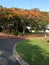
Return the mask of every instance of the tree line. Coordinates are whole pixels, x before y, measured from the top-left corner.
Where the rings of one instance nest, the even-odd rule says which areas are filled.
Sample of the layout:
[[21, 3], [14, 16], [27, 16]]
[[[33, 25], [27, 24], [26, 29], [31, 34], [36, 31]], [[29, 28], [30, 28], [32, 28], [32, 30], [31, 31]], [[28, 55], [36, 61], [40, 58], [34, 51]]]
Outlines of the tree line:
[[[35, 30], [35, 32], [39, 30], [43, 30], [45, 34], [46, 27], [49, 23], [49, 12], [43, 12], [41, 11], [37, 8], [29, 10], [25, 9], [25, 10], [18, 8], [5, 8], [7, 7], [0, 6], [0, 27], [2, 27], [3, 29], [3, 31], [8, 31], [10, 33], [12, 32], [16, 34], [20, 33], [18, 32], [25, 33], [27, 29], [25, 28], [28, 26], [32, 27], [31, 28], [31, 30]], [[0, 29], [1, 31], [1, 28]]]

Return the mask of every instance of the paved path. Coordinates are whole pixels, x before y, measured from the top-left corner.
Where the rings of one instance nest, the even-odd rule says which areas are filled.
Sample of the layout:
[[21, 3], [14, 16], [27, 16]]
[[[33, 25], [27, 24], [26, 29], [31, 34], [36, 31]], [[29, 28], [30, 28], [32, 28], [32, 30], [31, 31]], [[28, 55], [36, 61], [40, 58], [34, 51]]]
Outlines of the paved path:
[[1, 38], [0, 36], [0, 65], [20, 65], [16, 60], [14, 56], [13, 55], [13, 51], [12, 53], [13, 50], [12, 49], [14, 45], [15, 44], [21, 40], [23, 40], [21, 38], [17, 39], [19, 38]]

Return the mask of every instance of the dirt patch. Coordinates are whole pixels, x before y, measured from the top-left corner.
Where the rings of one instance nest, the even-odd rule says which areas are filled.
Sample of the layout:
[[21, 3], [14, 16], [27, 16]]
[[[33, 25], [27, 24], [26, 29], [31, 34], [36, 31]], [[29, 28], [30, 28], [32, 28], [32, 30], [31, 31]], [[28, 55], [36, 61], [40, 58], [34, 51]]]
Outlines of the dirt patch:
[[[35, 34], [29, 35], [19, 36], [18, 34], [18, 36], [10, 34], [5, 34], [1, 32], [0, 33], [0, 38], [24, 38], [28, 39], [29, 38], [33, 38], [44, 37], [44, 34]], [[46, 35], [49, 36], [49, 34]]]

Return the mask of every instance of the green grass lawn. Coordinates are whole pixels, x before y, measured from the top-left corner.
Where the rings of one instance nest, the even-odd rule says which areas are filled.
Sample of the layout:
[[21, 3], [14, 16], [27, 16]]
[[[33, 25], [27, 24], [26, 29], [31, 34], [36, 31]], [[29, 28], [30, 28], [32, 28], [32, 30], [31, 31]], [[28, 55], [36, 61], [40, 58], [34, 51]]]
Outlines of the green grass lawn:
[[30, 64], [28, 65], [49, 65], [49, 43], [42, 39], [38, 38], [37, 39], [35, 38], [33, 39], [31, 39], [20, 42], [21, 43], [16, 46], [17, 51], [22, 58], [27, 62]]

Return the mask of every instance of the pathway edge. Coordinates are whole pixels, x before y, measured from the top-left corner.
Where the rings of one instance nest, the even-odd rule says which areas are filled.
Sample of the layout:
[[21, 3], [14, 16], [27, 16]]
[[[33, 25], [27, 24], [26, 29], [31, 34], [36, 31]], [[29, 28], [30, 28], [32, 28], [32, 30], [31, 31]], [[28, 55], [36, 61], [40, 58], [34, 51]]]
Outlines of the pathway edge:
[[22, 65], [30, 65], [22, 59], [18, 53], [16, 49], [16, 46], [20, 43], [18, 43], [14, 45], [13, 50], [13, 54], [18, 62]]

